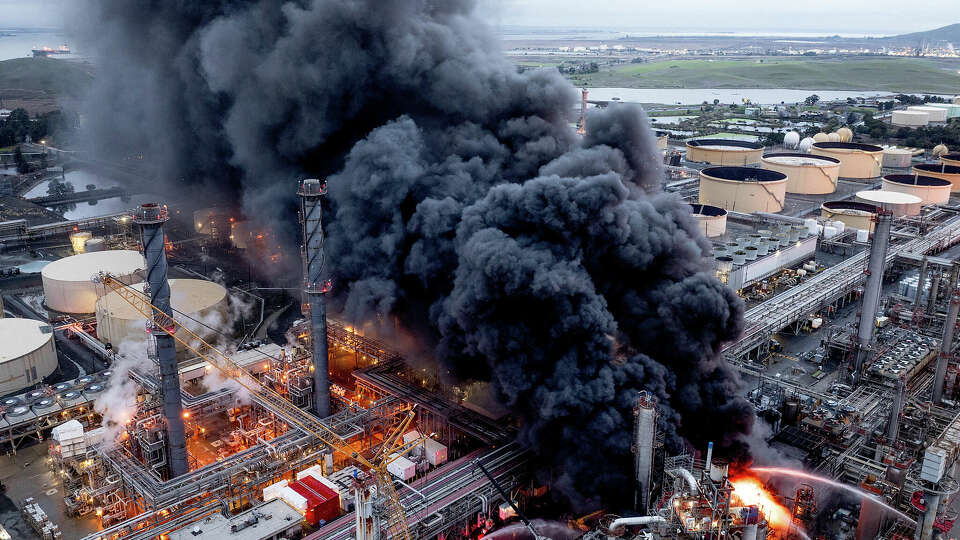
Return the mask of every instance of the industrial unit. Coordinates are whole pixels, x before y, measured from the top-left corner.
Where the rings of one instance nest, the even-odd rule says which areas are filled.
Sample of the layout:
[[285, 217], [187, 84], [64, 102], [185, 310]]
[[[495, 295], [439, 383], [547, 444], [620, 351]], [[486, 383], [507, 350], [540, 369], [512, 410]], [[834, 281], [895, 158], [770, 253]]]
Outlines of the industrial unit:
[[725, 166], [727, 167], [712, 167], [700, 171], [699, 203], [739, 212], [778, 212], [783, 209], [787, 185], [787, 176], [780, 172], [763, 169], [743, 167]]
[[833, 193], [836, 189], [840, 171], [840, 160], [829, 157], [798, 153], [774, 153], [764, 155], [762, 159], [762, 168], [783, 173], [787, 176], [786, 192], [800, 194], [826, 194]]
[[687, 142], [686, 160], [691, 162], [704, 163], [719, 166], [744, 166], [759, 163], [763, 154], [763, 146], [757, 143], [737, 140], [719, 139], [700, 139]]
[[882, 161], [883, 148], [873, 145], [858, 143], [830, 142], [818, 142], [813, 145], [811, 152], [815, 155], [831, 157], [839, 160], [841, 164], [839, 176], [843, 178], [860, 179], [876, 178], [880, 176]]

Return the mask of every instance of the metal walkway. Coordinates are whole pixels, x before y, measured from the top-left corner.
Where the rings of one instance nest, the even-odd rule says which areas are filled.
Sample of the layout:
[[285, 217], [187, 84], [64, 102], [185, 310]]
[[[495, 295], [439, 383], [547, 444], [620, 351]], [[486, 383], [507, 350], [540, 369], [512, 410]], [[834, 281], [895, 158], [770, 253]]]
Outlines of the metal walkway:
[[[864, 251], [820, 273], [800, 284], [752, 308], [745, 313], [745, 329], [740, 339], [723, 347], [724, 354], [730, 360], [736, 362], [739, 357], [768, 340], [772, 335], [793, 323], [826, 306], [852, 291], [864, 282], [868, 252]], [[889, 266], [899, 257], [909, 255], [921, 255], [942, 250], [960, 241], [960, 217], [955, 217], [928, 235], [901, 244], [891, 245], [885, 262]]]

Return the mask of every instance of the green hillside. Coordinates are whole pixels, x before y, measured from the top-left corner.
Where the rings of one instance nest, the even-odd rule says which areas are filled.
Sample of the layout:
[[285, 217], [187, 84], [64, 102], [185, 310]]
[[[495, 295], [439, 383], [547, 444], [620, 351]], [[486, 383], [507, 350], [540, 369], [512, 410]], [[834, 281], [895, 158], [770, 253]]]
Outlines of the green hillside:
[[93, 79], [92, 67], [88, 64], [70, 61], [47, 58], [18, 58], [0, 61], [0, 97], [10, 96], [24, 97], [32, 95], [78, 95]]
[[728, 60], [680, 59], [638, 64], [630, 64], [601, 69], [600, 73], [571, 76], [575, 84], [598, 87], [663, 88], [778, 88], [828, 90], [869, 90], [899, 92], [954, 94], [960, 89], [960, 77], [955, 66], [950, 68], [920, 59], [906, 58], [796, 59], [779, 57], [769, 57], [762, 59]]

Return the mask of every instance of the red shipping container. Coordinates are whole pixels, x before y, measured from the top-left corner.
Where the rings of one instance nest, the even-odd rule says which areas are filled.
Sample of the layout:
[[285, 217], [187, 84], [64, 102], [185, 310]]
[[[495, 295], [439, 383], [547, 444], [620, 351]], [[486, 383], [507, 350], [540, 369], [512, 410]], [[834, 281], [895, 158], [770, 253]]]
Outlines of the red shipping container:
[[316, 526], [321, 519], [328, 523], [339, 517], [340, 511], [339, 494], [312, 477], [307, 476], [298, 481], [290, 484], [290, 487], [309, 500], [309, 507], [305, 517], [309, 524]]
[[341, 508], [338, 493], [315, 478], [311, 477], [307, 477], [300, 481], [304, 483], [314, 492], [324, 500], [317, 509], [317, 518], [324, 520], [328, 523], [339, 517]]
[[319, 522], [316, 513], [316, 509], [323, 501], [305, 485], [301, 482], [292, 482], [287, 486], [302, 496], [307, 500], [307, 509], [304, 517], [306, 522], [315, 527]]

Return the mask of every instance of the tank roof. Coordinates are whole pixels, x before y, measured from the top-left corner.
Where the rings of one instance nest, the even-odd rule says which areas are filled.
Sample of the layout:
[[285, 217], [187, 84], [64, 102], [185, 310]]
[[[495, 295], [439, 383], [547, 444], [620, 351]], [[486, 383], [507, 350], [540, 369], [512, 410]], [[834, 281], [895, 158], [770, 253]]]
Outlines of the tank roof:
[[900, 192], [877, 190], [866, 190], [857, 192], [857, 197], [868, 201], [877, 203], [879, 206], [913, 204], [918, 204], [922, 201], [918, 196]]
[[51, 263], [42, 269], [42, 275], [48, 279], [63, 281], [90, 281], [93, 276], [102, 270], [120, 275], [128, 275], [145, 268], [145, 260], [139, 252], [128, 250], [111, 250], [85, 253], [67, 257]]
[[877, 209], [875, 205], [860, 202], [850, 201], [827, 201], [822, 204], [822, 208], [832, 211], [836, 211], [847, 210], [863, 212], [873, 214], [877, 213]]
[[762, 149], [763, 145], [758, 143], [732, 139], [699, 139], [686, 142], [688, 146], [709, 148], [710, 147], [731, 147], [731, 149], [742, 150], [753, 150]]
[[764, 169], [749, 167], [725, 166], [721, 167], [713, 167], [704, 169], [700, 172], [704, 175], [723, 180], [738, 181], [745, 181], [768, 182], [785, 181], [788, 177], [781, 172]]
[[762, 160], [784, 165], [803, 166], [820, 166], [826, 163], [835, 164], [841, 164], [840, 160], [832, 157], [803, 153], [773, 153], [762, 155]]
[[866, 152], [882, 152], [883, 148], [879, 146], [861, 143], [843, 142], [818, 142], [813, 144], [815, 148], [824, 149], [851, 150], [858, 150]]
[[928, 163], [924, 164], [917, 164], [912, 167], [925, 172], [931, 172], [945, 174], [960, 174], [960, 166], [946, 165], [938, 163]]
[[960, 152], [951, 152], [953, 153], [949, 153], [943, 154], [939, 158], [957, 161], [960, 161]]
[[[188, 314], [195, 313], [216, 305], [223, 301], [226, 296], [226, 288], [216, 283], [204, 280], [190, 279], [170, 279], [171, 297], [171, 306], [175, 311]], [[144, 319], [143, 315], [132, 306], [116, 292], [112, 292], [97, 300], [97, 308], [105, 310], [110, 317], [121, 319], [139, 320]], [[130, 286], [141, 293], [144, 287], [143, 282]]]
[[727, 215], [727, 211], [722, 208], [710, 205], [698, 204], [691, 204], [692, 210], [692, 214], [709, 216], [714, 217]]
[[941, 187], [952, 185], [950, 181], [940, 178], [920, 175], [902, 174], [891, 174], [883, 177], [883, 179], [899, 184], [920, 186]]
[[0, 364], [15, 360], [42, 347], [53, 338], [53, 328], [48, 322], [19, 318], [1, 318], [0, 323], [0, 341], [3, 345], [0, 349]]

